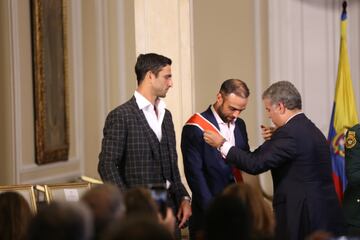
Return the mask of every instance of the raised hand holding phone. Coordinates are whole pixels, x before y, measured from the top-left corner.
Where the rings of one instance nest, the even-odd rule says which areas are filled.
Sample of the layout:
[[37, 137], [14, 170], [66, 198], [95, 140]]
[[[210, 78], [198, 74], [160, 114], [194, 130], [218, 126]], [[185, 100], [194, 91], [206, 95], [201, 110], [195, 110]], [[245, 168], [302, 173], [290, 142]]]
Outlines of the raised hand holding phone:
[[154, 199], [157, 204], [159, 213], [160, 213], [163, 219], [165, 219], [167, 214], [167, 207], [168, 209], [167, 202], [167, 192], [166, 185], [164, 184], [158, 184], [154, 185], [150, 185], [149, 187], [151, 194], [152, 198]]

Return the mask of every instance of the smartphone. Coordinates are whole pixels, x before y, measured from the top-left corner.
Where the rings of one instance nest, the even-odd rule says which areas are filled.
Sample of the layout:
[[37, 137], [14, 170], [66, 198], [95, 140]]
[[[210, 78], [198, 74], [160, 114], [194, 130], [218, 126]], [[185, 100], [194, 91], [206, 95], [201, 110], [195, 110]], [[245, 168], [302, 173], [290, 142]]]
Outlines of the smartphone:
[[167, 192], [166, 185], [164, 184], [153, 184], [155, 185], [150, 185], [149, 187], [152, 197], [155, 201], [157, 203], [158, 209], [161, 214], [163, 218], [165, 218], [167, 213]]

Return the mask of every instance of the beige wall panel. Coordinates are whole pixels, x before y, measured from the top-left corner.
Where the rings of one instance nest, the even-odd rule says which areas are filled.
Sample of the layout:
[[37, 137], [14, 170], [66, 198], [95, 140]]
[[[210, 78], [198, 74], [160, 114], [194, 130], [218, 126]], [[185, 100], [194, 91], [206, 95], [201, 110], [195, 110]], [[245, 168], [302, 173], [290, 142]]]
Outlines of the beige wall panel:
[[22, 149], [16, 149], [19, 154], [19, 150], [22, 152], [21, 165], [32, 164], [34, 163], [35, 154], [34, 143], [34, 119], [33, 96], [32, 72], [32, 68], [31, 49], [31, 38], [30, 23], [28, 19], [30, 19], [29, 4], [28, 0], [18, 5], [19, 27], [19, 50], [21, 57], [19, 58], [19, 62], [21, 69], [16, 70], [21, 72], [20, 75], [21, 79], [20, 92], [19, 91], [21, 102], [20, 101], [21, 109], [20, 107], [21, 115], [21, 129], [17, 129], [21, 132], [20, 139], [17, 139], [17, 142], [21, 142]]
[[[41, 184], [53, 183], [64, 182], [71, 180], [77, 179], [79, 177], [79, 173], [78, 169], [80, 168], [80, 162], [71, 162], [71, 163], [53, 168], [55, 167], [48, 167], [42, 168], [42, 169], [35, 172], [33, 171], [26, 172], [26, 171], [22, 173], [21, 180], [22, 183]], [[56, 178], [52, 177], [56, 175]], [[36, 182], [34, 182], [34, 179], [36, 179]]]
[[256, 129], [256, 106], [255, 85], [255, 58], [253, 0], [247, 0], [242, 1], [234, 0], [230, 0], [225, 4], [215, 0], [198, 0], [193, 2], [194, 33], [195, 85], [195, 111], [202, 111], [206, 109], [208, 105], [214, 103], [221, 84], [225, 80], [231, 78], [239, 78], [247, 83], [251, 93], [247, 109], [240, 115], [246, 121], [248, 134], [251, 145], [254, 146], [257, 140], [255, 127]]
[[83, 25], [83, 57], [84, 77], [84, 140], [85, 152], [84, 156], [85, 162], [85, 174], [91, 176], [97, 176], [96, 167], [98, 162], [97, 157], [99, 153], [101, 138], [99, 129], [100, 129], [101, 106], [99, 101], [101, 93], [98, 88], [98, 81], [106, 81], [103, 79], [97, 79], [98, 73], [98, 65], [96, 51], [96, 22], [95, 13], [96, 11], [94, 1], [87, 1], [86, 4], [82, 4], [83, 10], [83, 17], [82, 21]]
[[109, 46], [109, 53], [110, 83], [109, 81], [110, 98], [109, 111], [129, 99], [132, 95], [137, 84], [134, 69], [136, 59], [135, 48], [134, 1], [128, 1], [110, 0], [107, 5], [108, 13], [107, 22], [108, 20]]
[[119, 70], [125, 72], [124, 80], [125, 78], [125, 96], [120, 96], [121, 101], [127, 100], [129, 98], [133, 95], [135, 87], [137, 86], [136, 77], [134, 68], [136, 59], [135, 32], [134, 1], [128, 1], [124, 0], [124, 8], [123, 12], [124, 18], [124, 41], [125, 39], [124, 46], [124, 68]]
[[100, 178], [97, 171], [98, 157], [101, 149], [102, 131], [106, 116], [111, 110], [127, 100], [131, 97], [136, 86], [136, 78], [134, 72], [135, 56], [134, 4], [133, 1], [122, 1], [112, 0], [104, 2], [90, 1], [83, 5], [83, 37], [84, 55], [83, 60], [84, 70], [84, 127], [85, 175]]
[[9, 6], [9, 1], [0, 1], [0, 29], [2, 29], [2, 33], [0, 39], [0, 50], [1, 54], [0, 61], [0, 127], [0, 165], [2, 166], [0, 169], [0, 184], [7, 184], [11, 183], [11, 179], [14, 179], [15, 165], [12, 160], [13, 158], [13, 148], [12, 143], [14, 139], [12, 135], [13, 121], [12, 108], [11, 110], [12, 103], [11, 80], [11, 60], [9, 28], [9, 21], [10, 17]]

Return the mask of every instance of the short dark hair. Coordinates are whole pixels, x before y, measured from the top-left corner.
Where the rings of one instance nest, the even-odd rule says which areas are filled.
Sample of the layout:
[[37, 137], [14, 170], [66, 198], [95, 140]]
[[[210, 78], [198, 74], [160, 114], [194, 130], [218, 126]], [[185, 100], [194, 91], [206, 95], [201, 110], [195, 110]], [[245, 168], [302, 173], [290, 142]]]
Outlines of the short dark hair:
[[252, 222], [249, 214], [243, 203], [236, 197], [232, 196], [219, 195], [213, 199], [206, 211], [205, 216], [206, 216], [204, 229], [205, 231], [205, 238], [208, 240], [233, 239], [250, 239], [250, 230], [252, 227]]
[[137, 215], [139, 216], [133, 216], [126, 219], [126, 221], [115, 221], [109, 228], [104, 236], [104, 239], [109, 240], [145, 240], [149, 239], [164, 240], [170, 240], [174, 239], [171, 232], [163, 225], [158, 222], [143, 216]]
[[95, 232], [95, 239], [98, 239], [112, 221], [119, 218], [122, 218], [125, 213], [125, 205], [123, 197], [123, 194], [117, 186], [107, 183], [103, 184], [100, 184], [93, 187], [84, 194], [81, 199], [89, 208], [93, 213]]
[[21, 194], [17, 192], [4, 192], [0, 194], [0, 210], [1, 214], [0, 219], [0, 238], [7, 239], [23, 239], [27, 236], [28, 228], [30, 222], [32, 217], [32, 213], [29, 205], [25, 198]]
[[142, 187], [136, 187], [130, 189], [126, 191], [125, 196], [126, 211], [126, 215], [127, 217], [131, 216], [142, 215], [154, 219], [152, 220], [157, 220], [158, 218], [158, 208], [156, 203], [152, 197], [149, 189]]
[[273, 83], [270, 87], [266, 89], [262, 95], [262, 99], [269, 98], [272, 104], [283, 103], [286, 108], [290, 110], [297, 109], [302, 109], [302, 103], [301, 96], [297, 89], [296, 88], [291, 82], [285, 81], [278, 81], [280, 82]]
[[223, 82], [220, 88], [220, 91], [219, 91], [222, 95], [226, 96], [232, 93], [233, 93], [237, 96], [244, 98], [248, 98], [250, 94], [250, 92], [246, 84], [246, 83], [239, 79], [228, 79]]
[[32, 220], [29, 227], [28, 236], [28, 240], [45, 240], [49, 239], [60, 240], [76, 240], [78, 239], [87, 240], [92, 238], [92, 216], [90, 211], [85, 204], [65, 202], [53, 202], [48, 205], [44, 206], [35, 216]]
[[147, 54], [140, 54], [137, 59], [137, 61], [135, 67], [135, 71], [137, 78], [138, 85], [140, 85], [143, 79], [144, 79], [147, 72], [150, 71], [156, 75], [154, 76], [157, 76], [161, 69], [166, 66], [172, 64], [172, 60], [171, 59], [161, 55], [153, 53], [149, 53]]

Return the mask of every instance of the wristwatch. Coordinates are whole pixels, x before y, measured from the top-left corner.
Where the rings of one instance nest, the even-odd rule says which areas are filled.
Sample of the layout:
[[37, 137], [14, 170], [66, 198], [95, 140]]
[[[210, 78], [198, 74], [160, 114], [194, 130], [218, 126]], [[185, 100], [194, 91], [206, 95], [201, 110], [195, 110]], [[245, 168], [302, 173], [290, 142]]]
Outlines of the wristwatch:
[[221, 148], [227, 140], [224, 138], [223, 139], [220, 146], [216, 149], [221, 152]]
[[184, 196], [182, 199], [182, 200], [186, 200], [187, 201], [191, 204], [191, 198], [188, 196]]

